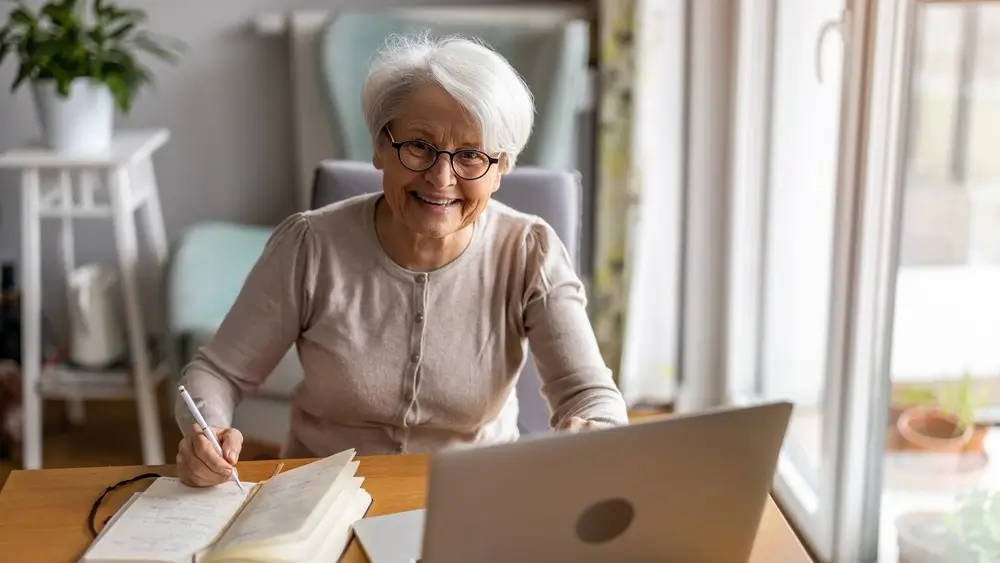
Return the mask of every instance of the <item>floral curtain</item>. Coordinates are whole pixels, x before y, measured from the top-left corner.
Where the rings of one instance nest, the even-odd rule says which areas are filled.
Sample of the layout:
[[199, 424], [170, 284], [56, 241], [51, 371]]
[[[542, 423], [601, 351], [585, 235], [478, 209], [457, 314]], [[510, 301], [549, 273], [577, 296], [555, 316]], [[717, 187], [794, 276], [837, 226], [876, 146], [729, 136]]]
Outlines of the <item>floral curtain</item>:
[[598, 0], [600, 86], [598, 108], [596, 224], [593, 321], [601, 349], [629, 403], [663, 403], [673, 400], [677, 343], [681, 182], [683, 81], [683, 4], [672, 0]]
[[594, 326], [605, 360], [615, 373], [619, 373], [627, 311], [629, 280], [628, 246], [630, 217], [639, 201], [631, 165], [631, 154], [633, 119], [633, 89], [635, 78], [635, 12], [637, 0], [600, 0], [598, 13], [599, 38], [599, 91], [598, 112], [596, 222], [594, 289]]

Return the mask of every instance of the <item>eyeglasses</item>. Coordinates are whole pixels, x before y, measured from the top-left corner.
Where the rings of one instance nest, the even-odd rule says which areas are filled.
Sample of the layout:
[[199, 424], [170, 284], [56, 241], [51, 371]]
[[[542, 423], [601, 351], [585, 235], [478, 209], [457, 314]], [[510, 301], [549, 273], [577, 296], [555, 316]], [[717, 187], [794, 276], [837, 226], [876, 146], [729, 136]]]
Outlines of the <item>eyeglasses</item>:
[[475, 180], [484, 176], [493, 164], [497, 164], [500, 159], [492, 157], [481, 151], [472, 149], [463, 149], [452, 152], [438, 149], [429, 143], [417, 140], [395, 141], [391, 133], [386, 128], [386, 133], [389, 137], [392, 146], [397, 152], [398, 157], [403, 166], [414, 172], [423, 172], [433, 167], [442, 154], [448, 155], [452, 169], [457, 176], [465, 180]]

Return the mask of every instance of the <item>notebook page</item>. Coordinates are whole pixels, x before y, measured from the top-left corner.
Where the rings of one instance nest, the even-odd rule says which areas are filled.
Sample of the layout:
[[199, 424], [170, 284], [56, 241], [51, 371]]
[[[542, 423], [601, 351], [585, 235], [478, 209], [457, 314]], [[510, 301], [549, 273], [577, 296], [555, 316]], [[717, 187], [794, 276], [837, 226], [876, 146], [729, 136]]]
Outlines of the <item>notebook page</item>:
[[90, 558], [90, 553], [93, 548], [106, 534], [120, 518], [136, 499], [140, 497], [142, 493], [137, 492], [132, 495], [113, 515], [105, 524], [92, 542], [91, 545], [81, 558], [80, 563], [88, 563], [95, 560]]
[[353, 450], [349, 450], [278, 475], [268, 480], [213, 549], [220, 552], [247, 544], [298, 532], [307, 521], [324, 497], [331, 493], [337, 480], [352, 477], [358, 465], [357, 461], [350, 461], [353, 457]]
[[213, 541], [224, 528], [248, 495], [253, 484], [247, 482], [244, 493], [231, 481], [218, 486], [202, 488], [188, 487], [175, 478], [160, 477], [128, 507], [87, 553], [87, 560], [112, 561], [158, 561], [169, 562], [186, 560]]
[[360, 486], [365, 478], [359, 477], [344, 478], [345, 484], [338, 483], [335, 488], [339, 490], [335, 500], [327, 509], [323, 510], [309, 533], [304, 533], [296, 537], [286, 536], [279, 541], [239, 546], [229, 551], [217, 550], [213, 552], [213, 558], [222, 561], [245, 561], [250, 554], [256, 561], [281, 561], [301, 563], [314, 560], [325, 561], [337, 561], [349, 539], [353, 523], [362, 517], [371, 504], [371, 496]]
[[339, 516], [334, 524], [329, 528], [329, 532], [322, 537], [322, 542], [312, 552], [312, 557], [308, 559], [304, 558], [300, 560], [320, 563], [339, 559], [351, 538], [353, 524], [364, 516], [373, 501], [369, 493], [362, 488], [350, 490], [350, 495], [346, 500], [343, 512]]

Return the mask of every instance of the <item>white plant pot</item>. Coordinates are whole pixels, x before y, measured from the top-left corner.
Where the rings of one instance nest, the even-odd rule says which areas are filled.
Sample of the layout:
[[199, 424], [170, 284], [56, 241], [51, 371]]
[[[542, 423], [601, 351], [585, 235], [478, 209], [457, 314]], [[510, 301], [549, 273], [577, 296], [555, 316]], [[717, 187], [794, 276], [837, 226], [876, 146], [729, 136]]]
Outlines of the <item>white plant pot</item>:
[[32, 84], [36, 108], [41, 127], [43, 143], [53, 151], [70, 154], [93, 154], [107, 151], [111, 143], [113, 131], [115, 110], [114, 100], [110, 91], [105, 85], [85, 78], [72, 81], [68, 97], [64, 97], [59, 94], [54, 80], [39, 80]]
[[897, 531], [898, 553], [898, 563], [949, 563], [949, 552], [952, 546], [945, 530], [944, 523], [947, 513], [927, 511], [903, 514], [896, 519], [895, 526]]

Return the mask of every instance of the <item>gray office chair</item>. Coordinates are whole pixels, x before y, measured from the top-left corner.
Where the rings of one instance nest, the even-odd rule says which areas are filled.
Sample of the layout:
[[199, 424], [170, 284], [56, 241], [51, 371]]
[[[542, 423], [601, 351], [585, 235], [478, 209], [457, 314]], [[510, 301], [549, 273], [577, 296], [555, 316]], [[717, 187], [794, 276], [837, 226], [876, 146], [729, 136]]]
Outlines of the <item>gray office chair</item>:
[[[502, 179], [500, 188], [494, 197], [514, 209], [541, 217], [549, 223], [562, 240], [575, 264], [579, 264], [578, 256], [581, 209], [581, 192], [578, 173], [523, 167], [517, 167]], [[382, 174], [368, 162], [329, 160], [321, 163], [315, 172], [312, 206], [317, 208], [361, 194], [382, 191]], [[540, 380], [533, 358], [529, 355], [518, 382], [517, 391], [520, 410], [519, 425], [522, 435], [549, 431], [549, 408], [540, 393]]]

